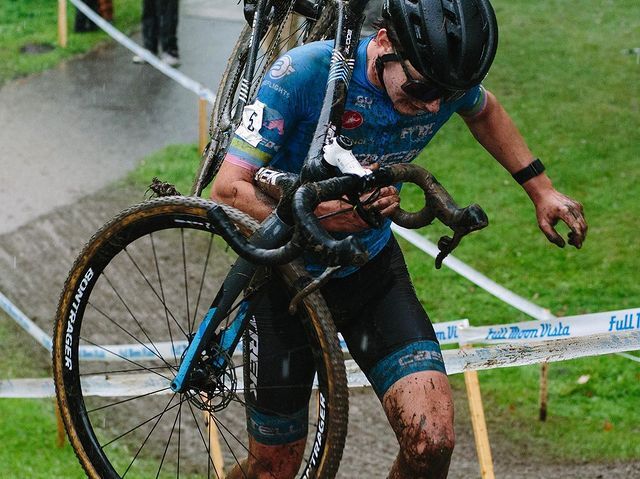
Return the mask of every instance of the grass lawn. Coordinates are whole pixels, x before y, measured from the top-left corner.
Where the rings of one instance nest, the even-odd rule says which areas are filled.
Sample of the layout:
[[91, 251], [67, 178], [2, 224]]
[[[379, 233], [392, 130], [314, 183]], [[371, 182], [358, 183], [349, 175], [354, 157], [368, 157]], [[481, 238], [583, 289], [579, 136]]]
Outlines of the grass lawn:
[[[5, 82], [12, 79], [51, 68], [63, 60], [90, 50], [100, 43], [106, 41], [109, 37], [101, 31], [86, 33], [73, 33], [73, 27], [75, 16], [75, 7], [67, 1], [68, 33], [68, 44], [66, 48], [58, 47], [58, 25], [57, 0], [3, 0], [0, 4], [0, 63], [0, 86]], [[130, 33], [140, 27], [141, 0], [114, 0], [114, 26], [125, 33]], [[29, 54], [20, 52], [23, 47], [36, 44], [51, 48], [48, 52], [39, 54]]]
[[[640, 68], [635, 57], [621, 54], [621, 50], [639, 46], [640, 6], [636, 0], [601, 1], [591, 0], [494, 0], [501, 36], [497, 58], [485, 85], [497, 95], [519, 126], [534, 153], [542, 159], [557, 189], [583, 202], [590, 229], [583, 250], [556, 248], [538, 230], [532, 205], [521, 189], [475, 142], [460, 119], [453, 119], [417, 161], [431, 170], [461, 204], [479, 202], [490, 216], [490, 227], [464, 240], [455, 255], [502, 285], [561, 316], [636, 307], [640, 306], [639, 262], [637, 233], [640, 142]], [[554, 461], [607, 461], [640, 459], [640, 365], [615, 355], [552, 364], [550, 368], [549, 415], [547, 423], [537, 421], [538, 366], [484, 371], [480, 376], [490, 436], [513, 449], [499, 453], [525, 453]], [[529, 319], [446, 269], [435, 271], [432, 258], [402, 242], [418, 294], [435, 322], [468, 317], [474, 325], [517, 322]], [[28, 70], [15, 52], [25, 41], [55, 42], [55, 2], [32, 0], [29, 4], [43, 6], [29, 22], [5, 21], [7, 15], [25, 14], [24, 3], [10, 0], [0, 5], [0, 29], [4, 37], [0, 61], [0, 80], [44, 68], [69, 55], [83, 51], [103, 39], [104, 35], [71, 36], [75, 51], [55, 51]], [[0, 417], [15, 415], [40, 439], [27, 443], [12, 440], [22, 432], [0, 427], [0, 461], [5, 477], [25, 477], [19, 457], [33, 456], [36, 441], [45, 449], [53, 447], [55, 426], [51, 402], [2, 400], [0, 404]], [[180, 191], [188, 193], [199, 155], [193, 145], [178, 145], [148, 157], [130, 179], [144, 189], [153, 175], [176, 184]], [[16, 365], [28, 364], [29, 353], [16, 347], [0, 361], [1, 377], [45, 376], [50, 373], [45, 362], [38, 362], [17, 374]], [[130, 19], [129, 28], [136, 26], [138, 1], [116, 1], [117, 23]], [[409, 187], [403, 193], [404, 208], [418, 207], [421, 195]], [[8, 344], [14, 333], [0, 322], [0, 344]], [[435, 241], [445, 230], [435, 225], [421, 232]], [[451, 378], [457, 394], [465, 394], [461, 375]], [[581, 375], [589, 375], [588, 383], [578, 384]], [[49, 36], [38, 37], [46, 25]], [[8, 44], [14, 53], [5, 57]]]

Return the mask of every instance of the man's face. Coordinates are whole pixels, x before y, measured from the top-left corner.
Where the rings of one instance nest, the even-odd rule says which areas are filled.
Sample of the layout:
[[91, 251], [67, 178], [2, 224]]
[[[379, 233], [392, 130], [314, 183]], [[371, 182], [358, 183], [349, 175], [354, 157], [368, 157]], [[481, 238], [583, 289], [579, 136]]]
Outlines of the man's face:
[[[404, 92], [401, 87], [408, 80], [407, 75], [400, 62], [389, 62], [384, 64], [384, 83], [387, 93], [392, 101], [395, 110], [404, 115], [417, 115], [425, 112], [436, 113], [440, 110], [441, 98], [426, 102], [413, 97]], [[416, 80], [425, 80], [423, 76], [417, 72], [409, 62], [405, 62], [405, 67], [408, 71], [411, 77]]]

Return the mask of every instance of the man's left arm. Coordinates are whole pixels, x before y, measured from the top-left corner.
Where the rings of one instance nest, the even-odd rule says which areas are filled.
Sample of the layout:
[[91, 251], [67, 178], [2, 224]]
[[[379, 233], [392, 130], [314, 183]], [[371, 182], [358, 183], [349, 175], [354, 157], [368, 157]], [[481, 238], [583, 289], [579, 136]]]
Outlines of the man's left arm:
[[[486, 90], [486, 104], [482, 111], [471, 117], [462, 116], [471, 132], [478, 141], [509, 173], [514, 174], [529, 166], [535, 158], [513, 121], [494, 95]], [[583, 213], [583, 208], [580, 203], [557, 191], [552, 185], [550, 178], [543, 172], [525, 181], [522, 185], [535, 206], [538, 224], [549, 241], [563, 248], [566, 242], [555, 229], [555, 225], [561, 220], [567, 224], [571, 231], [568, 236], [568, 243], [580, 249], [586, 236], [587, 226]]]

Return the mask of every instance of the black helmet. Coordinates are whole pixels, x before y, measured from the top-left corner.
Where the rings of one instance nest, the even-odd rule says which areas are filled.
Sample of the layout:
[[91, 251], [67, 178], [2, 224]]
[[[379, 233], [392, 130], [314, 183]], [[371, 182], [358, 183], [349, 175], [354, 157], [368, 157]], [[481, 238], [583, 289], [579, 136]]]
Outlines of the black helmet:
[[399, 53], [427, 78], [444, 88], [454, 90], [467, 89], [480, 83], [486, 75], [493, 61], [497, 49], [498, 31], [494, 10], [488, 0], [383, 0], [382, 16], [390, 22], [400, 42]]

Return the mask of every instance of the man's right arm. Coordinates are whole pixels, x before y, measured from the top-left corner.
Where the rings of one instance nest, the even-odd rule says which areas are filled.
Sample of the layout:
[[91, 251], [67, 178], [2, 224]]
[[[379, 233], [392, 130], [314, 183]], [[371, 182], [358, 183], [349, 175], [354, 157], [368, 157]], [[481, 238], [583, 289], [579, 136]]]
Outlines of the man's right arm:
[[218, 173], [212, 186], [211, 195], [212, 199], [219, 203], [224, 203], [234, 207], [248, 214], [259, 221], [264, 220], [272, 211], [276, 205], [276, 201], [263, 193], [254, 186], [253, 181], [254, 172], [250, 169], [244, 168], [228, 161], [224, 161]]
[[[259, 221], [264, 220], [273, 210], [277, 204], [276, 200], [268, 196], [255, 187], [253, 181], [254, 172], [228, 161], [224, 161], [214, 181], [211, 192], [211, 196], [214, 201], [232, 206], [248, 214]], [[328, 218], [322, 221], [323, 227], [329, 231], [340, 232], [355, 232], [370, 228], [353, 209], [352, 210]], [[400, 200], [397, 190], [393, 187], [382, 188], [379, 198], [368, 207], [378, 210], [384, 217], [389, 216], [398, 208]], [[321, 216], [335, 211], [342, 210], [349, 205], [339, 200], [323, 202], [316, 208], [316, 215]]]

